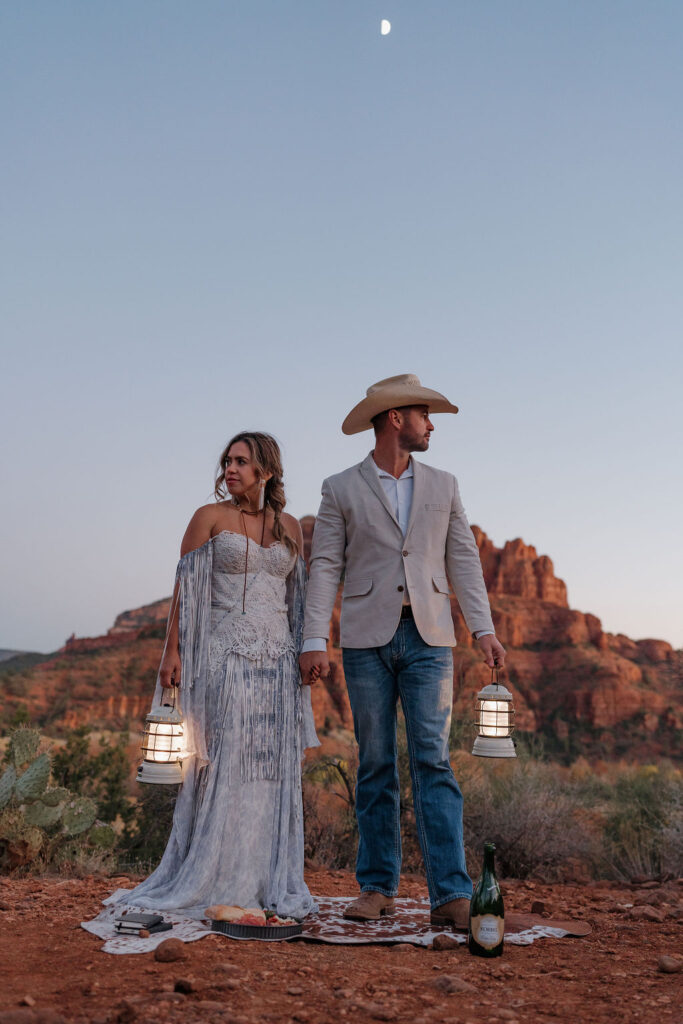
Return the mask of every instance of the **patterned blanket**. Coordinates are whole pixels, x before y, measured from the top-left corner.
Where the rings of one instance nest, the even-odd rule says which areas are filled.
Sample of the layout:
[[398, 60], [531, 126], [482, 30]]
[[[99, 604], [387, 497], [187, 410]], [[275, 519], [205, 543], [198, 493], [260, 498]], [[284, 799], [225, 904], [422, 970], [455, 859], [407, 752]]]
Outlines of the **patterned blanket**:
[[[397, 899], [397, 914], [367, 923], [347, 920], [342, 917], [345, 908], [351, 901], [351, 897], [316, 897], [319, 908], [318, 913], [305, 920], [303, 934], [287, 941], [307, 941], [337, 944], [381, 944], [406, 943], [429, 948], [438, 934], [447, 933], [460, 942], [466, 942], [466, 934], [454, 932], [447, 928], [432, 926], [429, 921], [429, 904], [427, 900]], [[82, 922], [82, 928], [105, 940], [103, 951], [115, 954], [148, 953], [168, 937], [177, 937], [184, 941], [194, 941], [212, 933], [210, 923], [184, 918], [172, 913], [164, 913], [165, 919], [173, 922], [172, 930], [145, 938], [118, 935], [114, 929], [114, 920], [118, 910], [114, 907], [108, 907], [93, 921]], [[518, 945], [528, 945], [543, 937], [585, 936], [591, 932], [591, 926], [582, 921], [548, 920], [537, 915], [510, 913], [506, 915], [505, 942]], [[242, 940], [231, 941], [269, 941], [268, 940]]]

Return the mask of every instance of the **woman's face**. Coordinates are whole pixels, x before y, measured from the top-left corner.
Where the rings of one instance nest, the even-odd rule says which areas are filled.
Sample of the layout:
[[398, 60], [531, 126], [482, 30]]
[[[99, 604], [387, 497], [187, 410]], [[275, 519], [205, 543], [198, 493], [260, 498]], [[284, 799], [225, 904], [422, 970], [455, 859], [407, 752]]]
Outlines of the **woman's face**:
[[232, 445], [229, 449], [225, 465], [225, 478], [227, 489], [231, 496], [239, 498], [244, 495], [251, 495], [259, 489], [260, 477], [256, 471], [248, 445], [242, 440]]

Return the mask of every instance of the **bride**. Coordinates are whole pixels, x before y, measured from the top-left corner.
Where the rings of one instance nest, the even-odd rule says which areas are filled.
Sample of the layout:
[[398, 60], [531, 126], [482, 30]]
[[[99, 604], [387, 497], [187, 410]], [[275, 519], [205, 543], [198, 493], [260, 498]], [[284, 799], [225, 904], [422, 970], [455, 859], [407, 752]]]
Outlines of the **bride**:
[[163, 689], [179, 684], [189, 750], [167, 847], [158, 868], [134, 890], [116, 893], [108, 902], [153, 910], [174, 910], [189, 918], [202, 918], [209, 903], [261, 908], [300, 919], [316, 908], [303, 878], [303, 826], [300, 765], [305, 746], [317, 746], [309, 688], [301, 685], [297, 661], [302, 629], [305, 580], [302, 531], [298, 520], [283, 511], [285, 504], [280, 451], [276, 441], [266, 433], [244, 432], [234, 436], [222, 453], [215, 488], [216, 502], [197, 509], [184, 535], [155, 700], [160, 703]]

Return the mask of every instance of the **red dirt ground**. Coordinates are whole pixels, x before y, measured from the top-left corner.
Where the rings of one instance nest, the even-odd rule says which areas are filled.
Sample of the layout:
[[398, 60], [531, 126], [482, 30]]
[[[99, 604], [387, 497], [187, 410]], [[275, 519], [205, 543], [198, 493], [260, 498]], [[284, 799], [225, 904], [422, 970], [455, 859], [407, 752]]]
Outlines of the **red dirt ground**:
[[[286, 1024], [337, 1024], [341, 1021], [396, 1021], [423, 1024], [452, 1020], [466, 1024], [560, 1022], [575, 1024], [682, 1024], [683, 973], [667, 974], [658, 970], [659, 955], [681, 956], [681, 925], [683, 921], [683, 880], [645, 886], [604, 884], [577, 886], [508, 881], [503, 883], [507, 909], [529, 911], [534, 900], [545, 902], [547, 916], [586, 919], [594, 927], [591, 936], [581, 939], [543, 939], [528, 947], [507, 946], [503, 958], [487, 961], [470, 956], [464, 946], [443, 952], [403, 945], [388, 947], [236, 942], [217, 935], [184, 945], [185, 959], [174, 963], [156, 963], [152, 954], [117, 956], [100, 953], [101, 941], [79, 928], [79, 922], [97, 915], [102, 897], [131, 880], [92, 878], [0, 879], [0, 1024], [65, 1022], [183, 1024]], [[355, 881], [349, 872], [308, 871], [310, 890], [321, 895], [356, 895]], [[403, 879], [401, 896], [426, 896], [423, 882], [412, 875]], [[191, 982], [188, 994], [173, 991], [178, 980]]]

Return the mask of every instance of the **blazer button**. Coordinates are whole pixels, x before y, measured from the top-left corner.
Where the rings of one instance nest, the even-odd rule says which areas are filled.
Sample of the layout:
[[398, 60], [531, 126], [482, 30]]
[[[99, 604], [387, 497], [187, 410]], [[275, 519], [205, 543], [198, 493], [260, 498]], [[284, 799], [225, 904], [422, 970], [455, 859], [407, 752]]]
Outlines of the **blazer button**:
[[399, 592], [403, 592], [404, 591], [404, 587], [401, 585], [400, 584], [397, 588], [397, 589]]
[[408, 555], [408, 551], [403, 549], [402, 554], [404, 557]]

